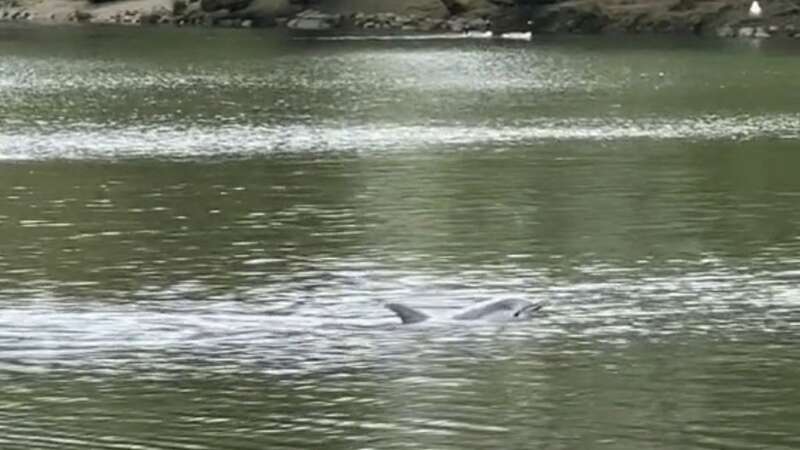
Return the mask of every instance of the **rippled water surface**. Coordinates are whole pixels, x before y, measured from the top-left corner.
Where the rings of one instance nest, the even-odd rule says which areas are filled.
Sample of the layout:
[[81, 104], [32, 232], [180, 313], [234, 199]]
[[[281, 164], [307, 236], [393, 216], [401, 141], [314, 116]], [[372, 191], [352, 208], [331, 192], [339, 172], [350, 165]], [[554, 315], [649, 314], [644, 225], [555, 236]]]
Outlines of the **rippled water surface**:
[[[0, 40], [0, 450], [193, 449], [791, 449], [800, 447], [800, 328], [800, 48], [796, 44], [655, 39], [545, 38], [528, 42], [446, 39], [308, 39], [261, 31], [88, 28], [18, 28], [2, 25]], [[442, 316], [484, 299], [508, 297], [550, 301], [539, 317], [527, 323], [436, 323], [403, 326], [382, 304], [399, 301]]]

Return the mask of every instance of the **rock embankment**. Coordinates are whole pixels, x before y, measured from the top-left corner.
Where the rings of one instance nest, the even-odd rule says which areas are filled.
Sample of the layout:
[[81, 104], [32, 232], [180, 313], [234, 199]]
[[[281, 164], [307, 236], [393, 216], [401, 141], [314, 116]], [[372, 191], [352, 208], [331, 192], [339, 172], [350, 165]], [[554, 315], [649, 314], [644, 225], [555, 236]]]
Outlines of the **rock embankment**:
[[716, 35], [722, 37], [761, 38], [775, 36], [800, 37], [800, 5], [794, 0], [772, 0], [763, 4], [763, 16], [756, 18], [749, 16], [750, 0], [0, 0], [0, 20], [60, 23], [72, 22], [128, 24], [161, 24], [236, 27], [258, 27], [281, 26], [304, 31], [316, 31], [356, 29], [406, 31], [530, 31], [541, 33], [673, 33]]
[[478, 17], [471, 18], [456, 16], [445, 19], [422, 16], [411, 14], [401, 14], [389, 12], [384, 12], [369, 14], [361, 12], [350, 14], [326, 13], [315, 10], [304, 10], [285, 23], [289, 29], [314, 31], [321, 30], [348, 29], [407, 31], [447, 31], [452, 32], [475, 31], [484, 31], [489, 30], [491, 23], [490, 19]]
[[[446, 31], [485, 30], [489, 28], [492, 17], [501, 17], [518, 8], [511, 3], [480, 3], [473, 0], [448, 0], [447, 4], [439, 0], [406, 0], [402, 1], [376, 0], [323, 1], [307, 2], [300, 0], [0, 0], [0, 19], [52, 23], [77, 22], [132, 25], [151, 24], [197, 25], [231, 27], [258, 27], [285, 26], [292, 29], [314, 31], [340, 29], [363, 29], [417, 31], [441, 30]], [[475, 2], [475, 8], [463, 6]], [[454, 8], [455, 13], [448, 9], [448, 5]], [[493, 0], [503, 2], [514, 0]]]
[[611, 33], [672, 33], [714, 35], [722, 37], [756, 37], [760, 38], [781, 35], [800, 38], [800, 4], [792, 0], [778, 0], [762, 1], [763, 13], [761, 17], [755, 18], [750, 16], [749, 11], [752, 0], [571, 0], [557, 2], [532, 9], [531, 18], [536, 32]]

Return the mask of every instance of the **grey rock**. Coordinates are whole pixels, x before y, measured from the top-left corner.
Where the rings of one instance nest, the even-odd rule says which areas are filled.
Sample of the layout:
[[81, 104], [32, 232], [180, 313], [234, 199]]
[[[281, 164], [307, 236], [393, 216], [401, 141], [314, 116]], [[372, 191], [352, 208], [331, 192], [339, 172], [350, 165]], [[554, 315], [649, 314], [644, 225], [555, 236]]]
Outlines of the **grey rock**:
[[737, 35], [738, 37], [745, 38], [753, 37], [755, 33], [755, 29], [752, 27], [743, 27], [738, 30]]
[[466, 22], [465, 28], [469, 30], [474, 30], [483, 31], [488, 29], [491, 23], [487, 20], [482, 18], [476, 18], [470, 20]]
[[342, 16], [339, 14], [329, 14], [313, 10], [307, 10], [302, 12], [288, 22], [287, 27], [291, 29], [300, 30], [328, 30], [336, 28], [340, 26], [342, 21]]
[[732, 27], [728, 26], [722, 26], [716, 30], [716, 35], [721, 38], [730, 38], [735, 36], [736, 34], [735, 30]]
[[452, 23], [448, 23], [448, 28], [450, 31], [457, 32], [463, 32], [465, 29], [464, 24], [459, 22], [450, 22]]
[[753, 37], [758, 38], [767, 38], [771, 37], [770, 33], [766, 31], [763, 27], [757, 27], [753, 35]]
[[414, 16], [400, 16], [402, 17], [398, 17], [397, 22], [401, 25], [408, 25], [417, 23], [418, 19]]
[[443, 28], [446, 21], [435, 19], [425, 19], [418, 23], [418, 28], [422, 31], [430, 31]]
[[447, 29], [454, 32], [461, 32], [465, 30], [467, 25], [465, 20], [461, 18], [454, 18], [447, 21], [446, 24]]

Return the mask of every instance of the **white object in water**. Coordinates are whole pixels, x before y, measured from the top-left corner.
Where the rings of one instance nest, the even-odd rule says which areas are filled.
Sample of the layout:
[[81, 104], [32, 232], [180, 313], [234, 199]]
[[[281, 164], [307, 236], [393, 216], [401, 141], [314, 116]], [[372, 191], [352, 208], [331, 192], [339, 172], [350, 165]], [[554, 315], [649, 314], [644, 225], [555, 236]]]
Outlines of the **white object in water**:
[[521, 40], [531, 40], [532, 36], [532, 32], [528, 31], [529, 32], [511, 32], [503, 33], [499, 36], [504, 39]]
[[494, 36], [493, 35], [492, 31], [466, 31], [464, 36], [471, 38], [491, 38]]
[[754, 1], [753, 1], [750, 7], [749, 12], [750, 17], [756, 18], [761, 17], [762, 13], [762, 9], [758, 1], [756, 0]]

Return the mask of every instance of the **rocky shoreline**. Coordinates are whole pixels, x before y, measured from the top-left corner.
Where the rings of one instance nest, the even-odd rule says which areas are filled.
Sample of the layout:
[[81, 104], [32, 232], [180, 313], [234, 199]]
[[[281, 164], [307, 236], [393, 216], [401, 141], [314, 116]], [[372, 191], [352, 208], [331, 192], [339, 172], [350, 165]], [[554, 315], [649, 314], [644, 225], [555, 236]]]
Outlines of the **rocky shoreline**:
[[0, 0], [0, 21], [47, 23], [88, 23], [136, 25], [212, 26], [249, 28], [254, 27], [279, 27], [312, 32], [320, 31], [377, 30], [409, 32], [440, 32], [527, 31], [538, 33], [669, 33], [711, 35], [727, 38], [765, 38], [777, 36], [800, 38], [800, 7], [791, 0], [773, 0], [761, 18], [752, 18], [746, 13], [750, 2], [726, 0], [591, 0], [553, 1], [545, 3], [524, 3], [513, 0], [408, 0], [397, 2], [374, 0], [318, 1], [288, 0]]
[[348, 13], [326, 12], [311, 8], [284, 14], [280, 8], [269, 8], [265, 11], [264, 5], [253, 5], [257, 0], [244, 8], [231, 8], [230, 1], [222, 0], [127, 1], [75, 4], [73, 8], [68, 8], [65, 1], [61, 0], [49, 11], [40, 4], [31, 8], [16, 0], [0, 7], [0, 21], [62, 24], [67, 23], [80, 23], [140, 25], [208, 26], [249, 28], [254, 27], [285, 27], [290, 29], [308, 31], [346, 30], [439, 31], [461, 32], [466, 30], [483, 31], [490, 29], [491, 21], [488, 17], [470, 16], [454, 16], [407, 14], [391, 12], [366, 13], [362, 12]]

